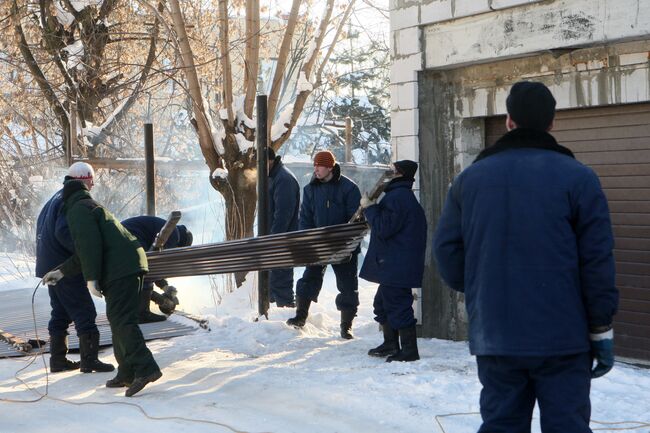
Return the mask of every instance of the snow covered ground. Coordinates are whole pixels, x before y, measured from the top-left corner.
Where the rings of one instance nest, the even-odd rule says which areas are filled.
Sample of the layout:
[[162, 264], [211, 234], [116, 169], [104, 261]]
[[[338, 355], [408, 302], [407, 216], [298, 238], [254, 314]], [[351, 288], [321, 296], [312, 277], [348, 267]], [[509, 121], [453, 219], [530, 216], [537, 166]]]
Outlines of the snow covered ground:
[[[469, 355], [466, 344], [432, 339], [418, 339], [422, 360], [412, 363], [388, 363], [366, 355], [367, 350], [381, 342], [381, 336], [372, 318], [372, 300], [376, 286], [360, 280], [361, 309], [354, 325], [355, 340], [340, 340], [334, 299], [336, 292], [333, 275], [328, 271], [319, 302], [313, 306], [307, 326], [302, 332], [286, 326], [284, 321], [293, 315], [293, 310], [271, 308], [269, 319], [256, 322], [255, 301], [249, 285], [224, 297], [217, 307], [208, 278], [173, 279], [185, 309], [210, 317], [211, 332], [198, 331], [192, 335], [148, 343], [163, 371], [163, 377], [133, 398], [124, 398], [123, 390], [107, 389], [102, 384], [114, 374], [82, 374], [75, 372], [47, 375], [41, 358], [0, 359], [0, 432], [97, 433], [121, 433], [234, 432], [243, 433], [340, 432], [432, 432], [463, 433], [475, 432], [480, 424], [478, 401], [480, 389], [474, 359]], [[607, 423], [629, 421], [650, 422], [650, 370], [619, 364], [610, 374], [592, 383], [593, 420]], [[38, 281], [29, 277], [31, 261], [5, 254], [0, 260], [0, 290], [22, 287], [31, 292]], [[650, 426], [636, 423], [608, 425], [592, 422], [592, 429], [603, 431], [650, 431]], [[110, 347], [100, 353], [102, 361], [115, 363]], [[47, 396], [36, 403], [29, 403], [45, 393], [47, 384]], [[540, 432], [536, 413], [533, 431]]]

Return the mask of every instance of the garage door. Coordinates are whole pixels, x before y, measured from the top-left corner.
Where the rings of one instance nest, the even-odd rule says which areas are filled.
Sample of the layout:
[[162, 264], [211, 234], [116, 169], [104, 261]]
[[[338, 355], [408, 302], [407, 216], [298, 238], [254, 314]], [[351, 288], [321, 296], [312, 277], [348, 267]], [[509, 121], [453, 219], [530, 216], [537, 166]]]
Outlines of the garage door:
[[[561, 111], [557, 113], [553, 134], [559, 142], [572, 150], [580, 161], [592, 167], [599, 176], [609, 203], [615, 239], [615, 254], [617, 273], [616, 282], [620, 292], [619, 311], [614, 321], [616, 350], [617, 356], [646, 360], [650, 360], [650, 104], [629, 105]], [[505, 131], [505, 116], [486, 118], [486, 145], [492, 145]]]

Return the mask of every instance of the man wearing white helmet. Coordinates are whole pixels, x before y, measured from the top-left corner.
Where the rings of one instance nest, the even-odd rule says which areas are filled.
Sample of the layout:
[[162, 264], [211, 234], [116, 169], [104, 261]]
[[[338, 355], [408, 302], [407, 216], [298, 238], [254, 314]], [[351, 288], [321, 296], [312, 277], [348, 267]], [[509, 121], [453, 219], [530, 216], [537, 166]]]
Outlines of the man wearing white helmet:
[[[96, 324], [96, 310], [83, 276], [79, 275], [62, 278], [57, 285], [48, 285], [52, 309], [48, 329], [50, 337], [50, 371], [56, 372], [79, 369], [83, 372], [109, 372], [114, 370], [113, 365], [104, 363], [98, 360], [99, 334]], [[36, 276], [41, 277], [59, 266], [75, 253], [74, 246], [63, 210], [62, 190], [59, 190], [45, 205], [39, 215], [37, 223]], [[81, 180], [90, 190], [94, 184], [94, 171], [91, 165], [83, 162], [76, 162], [70, 166], [65, 180], [74, 179]], [[79, 340], [81, 362], [75, 362], [66, 358], [68, 347], [67, 343], [68, 327], [73, 321]]]

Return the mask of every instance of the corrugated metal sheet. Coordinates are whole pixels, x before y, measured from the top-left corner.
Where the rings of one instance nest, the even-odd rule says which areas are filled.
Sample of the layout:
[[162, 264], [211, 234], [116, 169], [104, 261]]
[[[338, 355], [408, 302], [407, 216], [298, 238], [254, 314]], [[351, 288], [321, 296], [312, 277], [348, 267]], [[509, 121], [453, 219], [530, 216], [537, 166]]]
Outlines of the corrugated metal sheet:
[[[50, 316], [49, 296], [46, 287], [40, 286], [34, 299], [34, 309], [32, 314], [32, 298], [33, 288], [27, 288], [0, 292], [0, 329], [23, 339], [36, 339], [36, 334], [34, 322], [35, 315], [38, 337], [42, 340], [49, 340], [47, 326]], [[195, 331], [197, 327], [173, 321], [173, 317], [163, 322], [140, 324], [141, 329], [146, 340], [175, 337], [188, 334]], [[98, 314], [96, 322], [100, 333], [100, 345], [105, 346], [111, 345], [111, 333], [109, 325], [101, 304], [97, 305]], [[0, 341], [0, 357], [24, 356], [25, 354], [16, 350], [4, 341]], [[69, 349], [78, 349], [78, 341], [73, 323], [69, 329]], [[49, 346], [45, 345], [44, 350], [49, 352]], [[30, 353], [35, 353], [39, 349], [35, 349]]]
[[321, 264], [334, 264], [347, 260], [360, 243], [369, 228], [365, 222], [356, 222], [291, 232], [230, 241], [179, 248], [147, 253], [149, 268], [148, 278], [154, 280], [160, 278], [217, 274], [245, 271], [267, 270]]

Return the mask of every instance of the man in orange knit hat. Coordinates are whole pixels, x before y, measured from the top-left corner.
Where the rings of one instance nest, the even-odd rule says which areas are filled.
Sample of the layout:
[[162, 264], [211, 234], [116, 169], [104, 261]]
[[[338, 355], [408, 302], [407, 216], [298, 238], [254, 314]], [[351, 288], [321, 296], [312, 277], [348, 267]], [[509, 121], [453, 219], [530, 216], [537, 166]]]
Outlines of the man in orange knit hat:
[[[314, 157], [314, 174], [309, 184], [304, 187], [299, 219], [299, 230], [347, 223], [358, 208], [361, 196], [358, 186], [351, 180], [341, 174], [340, 167], [331, 151], [319, 151]], [[337, 287], [340, 293], [336, 298], [336, 305], [341, 314], [340, 330], [342, 338], [347, 339], [353, 338], [351, 331], [353, 318], [355, 317], [359, 303], [357, 271], [358, 248], [351, 256], [348, 262], [331, 265], [336, 275]], [[303, 327], [306, 322], [311, 301], [316, 302], [322, 286], [325, 266], [307, 266], [302, 277], [296, 284], [296, 316], [288, 320], [287, 324], [297, 327]]]

